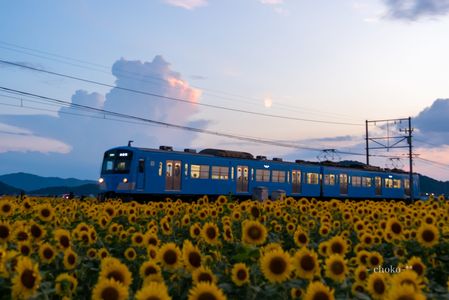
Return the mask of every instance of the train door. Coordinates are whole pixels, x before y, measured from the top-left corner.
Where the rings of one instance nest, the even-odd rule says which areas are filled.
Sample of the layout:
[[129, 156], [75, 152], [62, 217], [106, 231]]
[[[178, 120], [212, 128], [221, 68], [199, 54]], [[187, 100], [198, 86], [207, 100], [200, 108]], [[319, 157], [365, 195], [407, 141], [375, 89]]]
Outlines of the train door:
[[382, 195], [382, 181], [381, 177], [377, 176], [375, 178], [375, 195], [378, 196]]
[[181, 161], [177, 161], [167, 160], [166, 163], [166, 168], [165, 189], [167, 190], [180, 190], [181, 188]]
[[293, 170], [292, 173], [292, 193], [301, 193], [301, 171], [299, 170]]
[[404, 183], [405, 195], [409, 196], [411, 195], [410, 184], [410, 180], [408, 179], [404, 179]]
[[237, 177], [236, 175], [237, 180], [237, 184], [236, 191], [239, 192], [248, 192], [248, 166], [237, 166]]
[[145, 187], [145, 160], [146, 159], [142, 158], [138, 160], [137, 176], [136, 185], [136, 189], [139, 190], [143, 190]]
[[341, 174], [339, 175], [340, 189], [340, 194], [345, 195], [349, 194], [348, 193], [348, 175], [346, 174]]

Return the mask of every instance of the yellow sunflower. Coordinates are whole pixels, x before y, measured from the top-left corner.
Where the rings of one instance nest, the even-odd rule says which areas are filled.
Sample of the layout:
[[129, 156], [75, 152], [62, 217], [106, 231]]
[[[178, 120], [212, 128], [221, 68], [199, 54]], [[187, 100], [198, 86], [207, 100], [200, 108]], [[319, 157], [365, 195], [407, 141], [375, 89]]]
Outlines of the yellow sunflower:
[[213, 223], [209, 222], [208, 222], [206, 223], [205, 223], [201, 231], [201, 236], [208, 244], [215, 245], [219, 243], [219, 230], [217, 225]]
[[10, 225], [7, 221], [0, 221], [0, 244], [2, 243], [6, 243], [9, 239], [11, 237], [12, 229]]
[[126, 249], [124, 253], [125, 258], [130, 261], [134, 261], [137, 257], [137, 254], [135, 249], [131, 247], [130, 247]]
[[201, 225], [198, 223], [194, 223], [194, 224], [190, 226], [189, 232], [191, 237], [194, 239], [198, 238], [201, 234]]
[[354, 278], [356, 281], [357, 282], [364, 283], [368, 277], [368, 271], [366, 267], [367, 266], [361, 265], [354, 270]]
[[190, 240], [185, 239], [183, 244], [182, 255], [184, 264], [187, 270], [190, 272], [200, 267], [202, 263], [202, 255], [198, 247], [194, 246], [190, 241]]
[[153, 261], [145, 261], [140, 267], [139, 272], [140, 276], [142, 279], [146, 279], [147, 277], [158, 278], [161, 276], [161, 270], [159, 266]]
[[64, 251], [64, 256], [63, 263], [66, 270], [72, 270], [76, 267], [77, 263], [78, 255], [73, 250], [69, 248]]
[[397, 238], [400, 239], [402, 238], [402, 234], [404, 229], [402, 224], [401, 223], [397, 218], [393, 217], [393, 218], [388, 219], [386, 226], [386, 233], [390, 233], [391, 234], [393, 238]]
[[308, 250], [307, 248], [303, 247], [294, 254], [293, 259], [293, 264], [295, 268], [296, 275], [301, 278], [306, 279], [313, 279], [314, 275], [319, 275], [320, 269], [318, 261], [318, 257], [317, 253], [312, 250]]
[[111, 279], [117, 282], [126, 287], [129, 287], [132, 281], [132, 275], [127, 266], [122, 263], [117, 259], [112, 257], [107, 257], [102, 260], [101, 265], [101, 270], [99, 276], [99, 280], [104, 279], [108, 280]]
[[373, 273], [369, 276], [367, 281], [366, 288], [367, 290], [374, 299], [384, 299], [386, 296], [388, 291], [389, 285], [389, 276], [387, 273], [383, 273], [377, 272], [378, 273]]
[[38, 224], [34, 222], [32, 222], [30, 226], [30, 233], [33, 238], [38, 241], [45, 237], [47, 231]]
[[384, 299], [389, 300], [400, 300], [404, 299], [409, 300], [425, 300], [426, 298], [420, 291], [416, 291], [413, 287], [413, 286], [405, 284], [406, 285], [398, 285], [392, 286], [392, 287], [389, 292], [387, 297]]
[[293, 236], [295, 244], [299, 247], [302, 247], [307, 245], [309, 241], [309, 238], [307, 232], [306, 232], [302, 229], [299, 226], [298, 229], [294, 232], [294, 236]]
[[170, 271], [173, 271], [177, 269], [181, 264], [181, 252], [177, 245], [174, 243], [165, 243], [158, 251], [158, 253], [157, 258], [164, 268]]
[[290, 293], [291, 298], [294, 299], [302, 299], [302, 294], [303, 296], [304, 292], [302, 289], [296, 288], [291, 288]]
[[435, 225], [431, 224], [429, 224], [423, 223], [419, 228], [417, 232], [417, 237], [416, 237], [419, 243], [423, 246], [427, 248], [430, 248], [438, 244], [439, 240], [439, 233], [438, 229]]
[[237, 263], [235, 264], [234, 264], [232, 269], [231, 272], [231, 279], [237, 286], [241, 286], [250, 282], [250, 277], [249, 268], [243, 263]]
[[62, 229], [56, 229], [54, 232], [54, 239], [55, 239], [57, 243], [59, 248], [66, 249], [70, 247], [71, 243], [70, 233], [68, 230]]
[[314, 281], [316, 282], [311, 282], [308, 286], [303, 298], [305, 300], [334, 300], [334, 291], [327, 286], [322, 283], [318, 281]]
[[15, 207], [14, 203], [10, 201], [7, 199], [4, 199], [0, 200], [0, 216], [4, 217], [8, 217], [14, 213]]
[[78, 280], [73, 276], [67, 273], [63, 273], [63, 274], [58, 275], [55, 280], [55, 291], [57, 295], [62, 296], [69, 296], [75, 293], [76, 289], [78, 285]]
[[107, 300], [111, 299], [118, 300], [127, 300], [129, 296], [128, 295], [128, 287], [113, 279], [107, 279], [103, 278], [98, 281], [94, 288], [92, 292], [92, 300]]
[[17, 263], [16, 269], [16, 274], [12, 280], [12, 294], [13, 298], [22, 298], [27, 299], [33, 297], [39, 287], [41, 280], [41, 276], [39, 272], [38, 264], [33, 262], [30, 258], [26, 257], [19, 257]]
[[43, 243], [45, 244], [41, 244], [39, 248], [39, 256], [41, 261], [46, 264], [50, 264], [54, 259], [56, 255], [56, 252], [52, 245], [48, 243]]
[[207, 282], [214, 283], [214, 285], [217, 281], [217, 278], [216, 277], [211, 270], [207, 267], [201, 266], [193, 271], [192, 274], [192, 279], [194, 284], [198, 284], [200, 282]]
[[260, 267], [266, 279], [273, 283], [277, 283], [282, 282], [288, 279], [293, 268], [289, 254], [281, 249], [267, 252], [260, 258]]
[[346, 261], [343, 256], [336, 254], [334, 254], [327, 258], [325, 262], [326, 276], [337, 282], [341, 282], [345, 279], [348, 272], [347, 262]]
[[267, 231], [264, 225], [257, 221], [246, 221], [243, 223], [242, 230], [242, 240], [245, 244], [254, 245], [260, 245], [264, 243], [267, 237]]
[[425, 285], [422, 278], [419, 277], [414, 271], [406, 269], [406, 270], [396, 274], [392, 276], [391, 281], [392, 286], [409, 285], [413, 287], [416, 292], [421, 292]]
[[199, 283], [189, 290], [188, 300], [201, 300], [205, 299], [210, 300], [225, 300], [227, 299], [222, 290], [215, 285], [208, 282], [201, 282]]
[[415, 257], [412, 257], [408, 260], [406, 265], [411, 267], [414, 272], [420, 277], [424, 277], [424, 275], [426, 270], [426, 266], [422, 261], [420, 257], [419, 257], [413, 256]]
[[165, 284], [161, 282], [151, 282], [145, 286], [135, 294], [135, 299], [138, 300], [171, 300], [171, 297], [169, 296], [167, 288]]
[[147, 246], [152, 245], [156, 247], [158, 247], [160, 243], [160, 241], [157, 235], [158, 234], [152, 233], [150, 231], [146, 233], [144, 238]]
[[379, 252], [375, 251], [369, 254], [367, 260], [368, 266], [371, 266], [369, 267], [374, 268], [383, 264], [383, 257]]
[[52, 220], [55, 214], [55, 210], [50, 204], [46, 203], [44, 204], [42, 204], [37, 207], [37, 214], [39, 219], [44, 222], [48, 222]]
[[344, 256], [348, 250], [348, 245], [346, 240], [340, 236], [335, 236], [328, 240], [327, 254], [330, 256], [333, 254], [338, 254], [342, 256]]

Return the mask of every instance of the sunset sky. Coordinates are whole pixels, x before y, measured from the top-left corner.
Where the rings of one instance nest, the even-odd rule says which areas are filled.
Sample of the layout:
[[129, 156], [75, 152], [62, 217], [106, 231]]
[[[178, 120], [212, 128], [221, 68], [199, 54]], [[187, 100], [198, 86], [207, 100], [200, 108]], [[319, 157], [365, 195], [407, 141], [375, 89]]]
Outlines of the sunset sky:
[[[149, 1], [11, 1], [0, 4], [0, 69], [0, 173], [27, 172], [39, 175], [95, 179], [99, 177], [101, 160], [105, 150], [134, 140], [134, 146], [156, 148], [160, 145], [171, 145], [175, 148], [220, 148], [250, 152], [255, 155], [311, 160], [322, 157], [321, 149], [334, 149], [341, 152], [336, 159], [365, 161], [365, 120], [412, 118], [415, 161], [414, 170], [440, 180], [449, 180], [449, 0], [342, 0], [336, 1], [266, 0], [155, 0]], [[193, 132], [95, 113], [48, 102], [50, 98], [171, 124], [292, 145], [297, 148], [269, 145]], [[378, 155], [402, 157], [398, 160], [372, 156], [371, 162], [382, 167], [396, 166], [408, 170], [407, 149], [371, 152]], [[383, 134], [386, 128], [384, 123], [370, 127], [371, 134]], [[393, 131], [406, 125], [402, 123], [390, 126]]]

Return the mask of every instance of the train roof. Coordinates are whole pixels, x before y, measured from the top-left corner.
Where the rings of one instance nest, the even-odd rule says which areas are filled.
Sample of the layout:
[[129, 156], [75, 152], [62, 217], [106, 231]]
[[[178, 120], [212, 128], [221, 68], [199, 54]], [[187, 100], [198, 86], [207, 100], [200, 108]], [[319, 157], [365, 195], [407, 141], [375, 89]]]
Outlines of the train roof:
[[342, 161], [338, 162], [328, 161], [317, 162], [301, 160], [295, 160], [295, 162], [288, 161], [284, 161], [280, 158], [267, 159], [267, 156], [258, 156], [254, 157], [251, 153], [239, 151], [221, 149], [209, 148], [204, 149], [198, 152], [194, 149], [189, 149], [187, 148], [182, 151], [173, 150], [173, 147], [169, 146], [160, 146], [159, 149], [135, 147], [128, 147], [127, 146], [114, 148], [117, 149], [138, 149], [142, 151], [163, 152], [171, 151], [177, 153], [187, 153], [193, 155], [205, 155], [219, 157], [243, 159], [254, 160], [263, 160], [276, 162], [293, 163], [304, 164], [342, 168], [361, 170], [367, 171], [388, 172], [401, 173], [408, 174], [408, 172], [400, 169], [394, 168], [393, 169], [383, 168], [377, 166], [367, 165], [358, 161]]

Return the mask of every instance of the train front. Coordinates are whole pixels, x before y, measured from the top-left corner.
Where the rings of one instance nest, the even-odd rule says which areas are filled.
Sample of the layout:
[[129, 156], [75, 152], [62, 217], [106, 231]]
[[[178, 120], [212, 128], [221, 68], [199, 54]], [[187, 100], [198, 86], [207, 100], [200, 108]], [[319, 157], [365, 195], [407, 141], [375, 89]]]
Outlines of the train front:
[[112, 196], [131, 193], [135, 187], [135, 183], [132, 179], [132, 170], [133, 152], [131, 147], [123, 147], [121, 148], [115, 148], [105, 152], [101, 172], [101, 176], [99, 179], [100, 191], [106, 198]]

